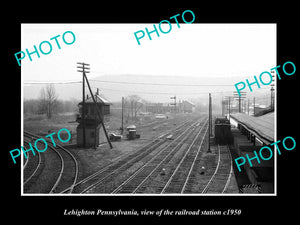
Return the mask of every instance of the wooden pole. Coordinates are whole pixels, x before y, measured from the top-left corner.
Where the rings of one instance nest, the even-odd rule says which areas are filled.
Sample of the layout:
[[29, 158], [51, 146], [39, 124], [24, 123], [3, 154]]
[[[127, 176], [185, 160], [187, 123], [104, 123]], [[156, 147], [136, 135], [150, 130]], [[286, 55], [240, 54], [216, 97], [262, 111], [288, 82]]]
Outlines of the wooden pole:
[[121, 134], [123, 134], [124, 124], [123, 117], [124, 117], [123, 113], [124, 115], [124, 97], [122, 97], [122, 111], [121, 124]]
[[85, 132], [86, 134], [85, 130], [86, 132], [85, 127], [85, 86], [84, 71], [83, 74], [83, 82], [82, 91], [83, 89], [82, 96], [83, 100], [82, 101], [83, 105], [82, 103], [82, 120], [83, 136], [83, 147], [86, 147], [86, 136]]
[[241, 98], [240, 94], [238, 98], [239, 106], [239, 113], [241, 113]]
[[[97, 148], [96, 144], [97, 142], [97, 122], [95, 125], [94, 134], [95, 132], [94, 139], [94, 146], [96, 150]], [[95, 107], [97, 107], [97, 96], [96, 99]], [[97, 90], [96, 95], [98, 95], [98, 87]], [[96, 112], [95, 114], [95, 118], [94, 116], [96, 122]], [[100, 136], [100, 131], [99, 134]]]
[[230, 95], [229, 97], [229, 117], [228, 115], [229, 118], [228, 119], [230, 120], [230, 114], [231, 106], [230, 108], [231, 103], [230, 99], [231, 101]]
[[253, 99], [253, 116], [255, 116], [255, 96]]
[[82, 69], [77, 72], [82, 72], [83, 76], [82, 85], [82, 116], [81, 121], [83, 132], [83, 147], [86, 147], [86, 135], [85, 112], [85, 73], [89, 71], [85, 71], [85, 69], [90, 69], [88, 68], [84, 67], [89, 65], [90, 64], [81, 63], [77, 63], [77, 64], [81, 65], [76, 67]]
[[100, 122], [102, 125], [105, 135], [111, 149], [113, 148], [113, 147], [111, 143], [108, 135], [104, 124], [103, 121], [103, 116], [101, 112], [99, 110], [96, 104], [96, 102], [93, 94], [89, 83], [87, 77], [85, 75], [86, 74], [84, 74], [87, 84], [92, 97], [94, 104], [95, 102], [97, 114], [99, 118]]
[[209, 107], [208, 111], [209, 117], [208, 121], [209, 125], [208, 123], [209, 126], [208, 131], [209, 129], [208, 142], [208, 148], [207, 152], [209, 153], [211, 152], [210, 148], [210, 144], [211, 130], [211, 121], [210, 123], [211, 119], [211, 93], [209, 93], [209, 105], [208, 109]]

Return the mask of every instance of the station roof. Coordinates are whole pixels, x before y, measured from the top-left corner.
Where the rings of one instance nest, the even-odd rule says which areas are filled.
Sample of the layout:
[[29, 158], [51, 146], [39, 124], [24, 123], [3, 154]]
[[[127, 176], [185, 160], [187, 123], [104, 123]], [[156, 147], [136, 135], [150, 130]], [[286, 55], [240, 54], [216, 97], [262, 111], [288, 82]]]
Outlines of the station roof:
[[272, 112], [262, 116], [256, 117], [250, 116], [246, 114], [242, 113], [238, 113], [232, 114], [230, 116], [252, 133], [253, 133], [257, 136], [263, 139], [263, 141], [267, 144], [274, 142], [274, 137], [275, 133], [274, 132], [275, 128], [274, 119], [274, 112]]

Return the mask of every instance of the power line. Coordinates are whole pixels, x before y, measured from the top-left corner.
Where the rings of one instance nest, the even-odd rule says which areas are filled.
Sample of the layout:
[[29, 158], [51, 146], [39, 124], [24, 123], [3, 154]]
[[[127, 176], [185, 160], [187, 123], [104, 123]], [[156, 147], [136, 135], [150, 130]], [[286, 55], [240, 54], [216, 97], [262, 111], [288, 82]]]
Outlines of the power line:
[[[172, 95], [174, 94], [174, 90], [173, 92], [156, 92], [138, 91], [130, 89], [115, 89], [103, 87], [100, 87], [100, 89], [109, 91], [120, 92], [127, 92], [140, 94], [144, 94], [153, 95], [153, 94], [160, 95]], [[48, 84], [80, 84], [83, 82], [81, 81], [67, 81], [65, 82], [25, 82], [22, 84], [31, 84], [35, 85]], [[203, 92], [178, 92], [178, 90], [175, 92], [181, 95], [196, 95], [207, 94], [207, 91]], [[229, 91], [211, 91], [211, 93], [225, 93], [232, 92], [232, 90], [227, 90]], [[256, 91], [268, 89], [269, 88], [261, 88], [257, 90]], [[92, 86], [95, 90], [99, 87], [93, 86]]]
[[106, 81], [96, 80], [90, 79], [91, 81], [104, 83], [108, 83], [125, 84], [130, 84], [147, 85], [164, 86], [185, 86], [189, 87], [194, 86], [194, 87], [211, 86], [234, 86], [231, 84], [176, 84], [158, 83], [154, 83], [136, 82], [132, 82], [110, 81]]
[[[113, 89], [102, 87], [99, 89], [104, 90], [118, 92], [131, 93], [144, 94], [155, 95], [153, 94], [160, 95], [174, 95], [175, 92], [180, 95], [194, 95], [207, 94], [207, 90], [206, 92], [184, 92], [184, 93], [176, 91], [174, 92], [151, 92], [141, 91], [137, 91], [130, 89], [127, 90]], [[220, 93], [233, 92], [231, 91], [220, 91], [216, 92], [211, 92], [214, 93]], [[93, 88], [95, 88], [94, 86]]]
[[32, 85], [37, 84], [69, 84], [82, 83], [82, 81], [62, 81], [58, 82], [48, 81], [38, 82], [40, 81], [34, 81], [30, 82], [23, 82], [23, 84], [34, 84]]
[[[166, 86], [175, 86], [180, 87], [178, 86], [189, 87], [207, 87], [211, 86], [211, 87], [215, 86], [215, 87], [219, 86], [228, 87], [232, 87], [235, 85], [223, 84], [177, 84], [155, 83], [135, 82], [131, 82], [111, 81], [106, 81], [96, 80], [90, 79], [90, 81], [104, 83], [122, 84], [126, 85], [130, 84], [135, 85], [145, 85]], [[101, 88], [101, 89], [110, 91], [121, 92], [127, 92], [143, 94], [149, 94], [168, 95], [172, 94], [173, 96], [174, 92], [153, 92], [137, 91], [130, 89], [127, 90], [113, 89], [102, 87]], [[41, 82], [37, 81], [32, 81], [28, 82], [23, 82], [23, 84], [31, 85], [52, 84], [79, 84], [83, 82], [81, 81], [60, 81], [55, 82], [51, 81], [45, 81]], [[179, 93], [177, 94], [185, 95], [196, 94], [194, 95], [203, 94], [207, 94], [207, 90], [206, 92], [199, 92]], [[216, 91], [212, 93], [224, 93], [229, 92], [231, 91]], [[268, 88], [270, 87], [263, 87], [255, 91], [270, 89]]]
[[[131, 84], [136, 85], [134, 84], [141, 85], [145, 85], [164, 86], [181, 86], [194, 87], [213, 86], [232, 86], [234, 85], [224, 84], [176, 84], [158, 83], [152, 83], [136, 82], [110, 81], [106, 81], [96, 80], [90, 79], [90, 81], [104, 83], [124, 84]], [[45, 81], [41, 82], [37, 81], [32, 81], [30, 82], [24, 82], [24, 84], [69, 84], [78, 83], [82, 83], [82, 81], [64, 81], [60, 82], [50, 81]]]

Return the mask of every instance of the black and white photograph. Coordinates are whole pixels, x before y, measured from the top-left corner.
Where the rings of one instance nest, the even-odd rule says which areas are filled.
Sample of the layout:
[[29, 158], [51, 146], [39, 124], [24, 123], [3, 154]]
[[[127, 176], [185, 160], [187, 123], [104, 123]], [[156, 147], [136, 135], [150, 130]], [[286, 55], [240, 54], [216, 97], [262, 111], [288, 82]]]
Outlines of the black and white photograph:
[[[164, 194], [179, 195], [184, 194], [207, 195], [276, 194], [276, 177], [274, 160], [253, 159], [243, 163], [235, 160], [239, 156], [241, 160], [254, 157], [254, 151], [275, 141], [276, 98], [276, 71], [272, 70], [276, 65], [276, 24], [203, 24], [165, 23], [160, 27], [149, 24], [22, 24], [22, 48], [28, 52], [21, 61], [23, 86], [23, 143], [26, 153], [22, 155], [22, 194], [144, 194], [157, 195]], [[145, 36], [138, 45], [134, 33], [139, 30], [148, 34], [152, 40]], [[234, 88], [236, 83], [247, 84], [245, 79], [249, 80], [247, 87]], [[268, 151], [263, 151], [266, 157], [270, 157]], [[167, 35], [160, 31], [171, 30]], [[34, 53], [34, 45], [39, 46]], [[264, 71], [269, 72], [259, 76]]]
[[297, 201], [297, 107], [297, 91], [296, 26], [292, 5], [287, 3], [274, 7], [251, 3], [237, 5], [228, 2], [223, 7], [216, 2], [210, 7], [202, 5], [195, 7], [171, 4], [166, 7], [149, 2], [130, 4], [108, 7], [100, 2], [92, 4], [85, 2], [71, 9], [59, 5], [37, 6], [37, 12], [20, 6], [9, 9], [5, 21], [9, 22], [3, 45], [4, 64], [2, 96], [3, 128], [3, 173], [4, 214], [8, 219], [17, 218], [16, 213], [28, 223], [88, 223], [88, 219], [97, 224], [175, 224], [211, 224], [272, 223], [280, 218], [295, 218], [298, 209], [290, 204]]

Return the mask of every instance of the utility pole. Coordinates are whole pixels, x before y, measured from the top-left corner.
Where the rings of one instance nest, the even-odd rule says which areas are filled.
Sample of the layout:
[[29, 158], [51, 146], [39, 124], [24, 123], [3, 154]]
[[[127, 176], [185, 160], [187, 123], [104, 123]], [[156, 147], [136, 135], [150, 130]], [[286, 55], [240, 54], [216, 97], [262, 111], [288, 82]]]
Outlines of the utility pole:
[[[95, 133], [94, 138], [94, 148], [97, 149], [96, 143], [97, 145], [96, 141], [97, 143], [97, 134], [96, 136], [97, 132], [97, 127], [95, 124], [94, 135]], [[96, 108], [97, 106], [97, 95], [99, 95], [99, 89], [97, 88], [96, 94], [96, 98], [95, 101], [96, 99], [95, 106]], [[97, 118], [96, 113], [94, 117], [95, 121], [96, 121]]]
[[270, 88], [271, 94], [271, 105], [270, 103], [271, 110], [274, 110], [275, 107], [274, 102], [274, 89], [275, 91], [274, 86], [274, 74], [276, 72], [272, 70], [271, 73], [272, 73], [272, 77], [271, 90]]
[[210, 153], [211, 152], [210, 148], [210, 144], [211, 130], [211, 93], [209, 93], [209, 105], [208, 109], [209, 107], [208, 111], [209, 117], [209, 119], [208, 123], [209, 121], [209, 126], [208, 131], [209, 129], [208, 144], [208, 148], [207, 153]]
[[248, 103], [247, 108], [248, 114], [249, 116], [249, 109], [250, 99], [248, 99]]
[[176, 117], [176, 110], [177, 112], [176, 107], [176, 96], [172, 96], [174, 97], [170, 97], [170, 99], [174, 99], [174, 103], [169, 104], [172, 105], [174, 105], [174, 109], [175, 115]]
[[[89, 89], [91, 96], [95, 105], [95, 107], [97, 114], [98, 117], [100, 122], [102, 125], [105, 135], [111, 149], [113, 148], [112, 144], [111, 143], [105, 127], [103, 120], [103, 116], [101, 112], [99, 110], [97, 106], [96, 101], [91, 89], [89, 82], [85, 73], [87, 72], [83, 69], [86, 64], [88, 66], [90, 65], [88, 64], [83, 63], [79, 63], [77, 64], [82, 64], [83, 66], [83, 67], [79, 67], [77, 68], [81, 68], [84, 70], [80, 71], [77, 72], [83, 72], [83, 76], [85, 80], [87, 83], [87, 85]], [[86, 67], [85, 69], [87, 69]]]
[[85, 66], [89, 66], [89, 64], [81, 63], [76, 63], [81, 66], [77, 66], [77, 68], [79, 68], [82, 70], [77, 70], [78, 72], [82, 72], [83, 76], [82, 85], [82, 120], [83, 136], [83, 147], [86, 147], [86, 137], [85, 130], [86, 132], [85, 121], [85, 73], [89, 73], [89, 71], [85, 71], [91, 69]]
[[88, 86], [90, 92], [94, 103], [96, 107], [95, 106], [97, 113], [97, 114], [101, 124], [102, 124], [103, 129], [107, 140], [111, 149], [113, 148], [112, 144], [111, 143], [107, 132], [103, 121], [103, 116], [101, 112], [99, 110], [96, 104], [96, 102], [93, 94], [88, 80], [86, 76], [87, 75], [84, 75]]
[[209, 94], [209, 99], [210, 97], [209, 101], [210, 99], [210, 134], [212, 137], [212, 107], [211, 94]]
[[229, 96], [228, 95], [229, 99], [228, 105], [229, 109], [229, 112], [228, 116], [229, 118], [228, 119], [230, 120], [230, 114], [231, 108], [231, 104], [230, 100], [231, 102], [231, 97]]
[[222, 97], [221, 104], [222, 109], [221, 107], [222, 115], [223, 117], [224, 115], [224, 107], [225, 103], [223, 99], [223, 95]]
[[231, 104], [231, 96], [225, 96], [225, 100], [228, 102], [227, 107], [228, 116], [228, 120], [230, 120], [230, 114], [231, 108], [230, 110]]
[[242, 106], [241, 103], [242, 99], [245, 99], [246, 97], [246, 92], [239, 91], [241, 92], [239, 94], [236, 90], [234, 93], [234, 98], [237, 99], [238, 99], [239, 105], [239, 113], [241, 113], [242, 112], [241, 107]]
[[122, 104], [121, 102], [122, 106], [122, 111], [121, 124], [121, 134], [123, 134], [124, 126], [123, 120], [124, 108], [124, 98], [122, 95]]
[[239, 113], [241, 113], [241, 96], [238, 97], [239, 107]]
[[253, 97], [253, 116], [255, 116], [255, 97]]

